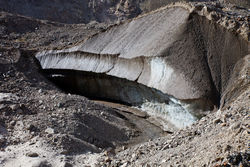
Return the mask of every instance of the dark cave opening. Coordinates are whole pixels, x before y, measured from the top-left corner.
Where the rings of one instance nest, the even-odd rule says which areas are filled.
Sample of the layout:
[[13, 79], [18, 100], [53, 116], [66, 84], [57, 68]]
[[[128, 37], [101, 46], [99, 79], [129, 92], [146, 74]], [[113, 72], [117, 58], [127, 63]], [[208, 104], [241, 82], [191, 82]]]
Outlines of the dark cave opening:
[[55, 84], [55, 85], [66, 93], [76, 94], [84, 96], [92, 100], [100, 100], [113, 102], [127, 105], [132, 106], [137, 106], [142, 104], [145, 100], [150, 101], [158, 101], [164, 103], [168, 103], [169, 97], [160, 91], [153, 88], [150, 88], [141, 84], [121, 78], [114, 77], [106, 74], [100, 73], [101, 74], [91, 72], [87, 72], [74, 70], [52, 69], [43, 70], [43, 72], [47, 78]]
[[205, 99], [183, 100], [184, 101], [179, 100], [156, 89], [148, 87], [139, 83], [101, 73], [85, 72], [84, 71], [55, 69], [45, 69], [47, 70], [42, 70], [43, 74], [59, 88], [66, 93], [81, 95], [90, 99], [91, 100], [97, 100], [110, 102], [122, 104], [133, 107], [136, 107], [152, 116], [161, 117], [168, 122], [179, 128], [182, 128], [193, 123], [194, 122], [204, 116], [214, 108], [213, 104]]

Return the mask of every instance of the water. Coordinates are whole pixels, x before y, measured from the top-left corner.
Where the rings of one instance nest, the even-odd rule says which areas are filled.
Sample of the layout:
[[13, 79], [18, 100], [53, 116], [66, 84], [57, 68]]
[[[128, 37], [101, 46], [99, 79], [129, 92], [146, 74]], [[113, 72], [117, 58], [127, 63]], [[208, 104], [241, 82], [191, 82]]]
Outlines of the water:
[[[131, 81], [101, 74], [81, 72], [79, 71], [62, 70], [58, 71], [48, 71], [48, 76], [58, 85], [65, 91], [70, 93], [74, 93], [83, 95], [92, 99], [96, 99], [117, 102], [121, 102], [124, 104], [128, 104], [146, 113], [155, 120], [152, 120], [154, 124], [160, 124], [161, 128], [166, 131], [174, 131], [189, 126], [199, 119], [207, 111], [210, 105], [208, 100], [205, 99], [179, 100], [156, 89], [148, 87], [144, 85]], [[159, 74], [158, 72], [166, 69], [159, 65], [158, 60], [156, 62], [158, 68], [155, 73], [158, 73], [158, 75], [164, 75], [164, 77], [159, 76], [158, 78], [170, 78], [163, 74], [164, 73]], [[160, 83], [164, 81], [154, 79]], [[171, 70], [169, 69], [166, 71], [170, 71], [168, 74], [171, 74]], [[152, 86], [156, 86], [152, 81]]]
[[171, 97], [169, 103], [164, 103], [149, 101], [144, 102], [141, 106], [137, 107], [141, 110], [145, 112], [151, 116], [159, 120], [159, 121], [162, 126], [164, 130], [168, 130], [172, 128], [171, 126], [172, 126], [178, 129], [185, 128], [183, 127], [189, 126], [199, 119], [191, 113], [194, 112], [190, 110], [189, 104], [186, 104], [176, 99], [172, 98]]

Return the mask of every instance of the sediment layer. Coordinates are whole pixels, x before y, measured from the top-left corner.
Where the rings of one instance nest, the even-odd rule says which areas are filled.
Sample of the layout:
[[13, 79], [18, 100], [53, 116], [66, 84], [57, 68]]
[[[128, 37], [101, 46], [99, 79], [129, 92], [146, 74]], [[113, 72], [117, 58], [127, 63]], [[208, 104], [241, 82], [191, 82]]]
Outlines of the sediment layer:
[[238, 25], [246, 23], [227, 16], [225, 12], [219, 8], [202, 4], [175, 3], [145, 15], [140, 16], [134, 19], [109, 28], [105, 31], [95, 35], [74, 47], [57, 50], [44, 51], [37, 53], [36, 57], [40, 62], [43, 69], [65, 69], [99, 73], [125, 79], [136, 82], [149, 87], [154, 88], [164, 93], [183, 100], [207, 98], [211, 100], [214, 104], [219, 105], [220, 97], [223, 93], [230, 78], [232, 70], [236, 62], [248, 54], [248, 27]]

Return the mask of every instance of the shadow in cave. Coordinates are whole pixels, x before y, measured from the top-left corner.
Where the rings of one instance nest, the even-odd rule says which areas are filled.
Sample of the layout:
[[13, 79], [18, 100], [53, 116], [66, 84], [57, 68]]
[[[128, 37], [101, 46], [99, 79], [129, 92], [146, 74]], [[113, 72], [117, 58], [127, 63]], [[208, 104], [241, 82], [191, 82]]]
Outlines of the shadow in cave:
[[[135, 82], [129, 80], [107, 75], [103, 73], [98, 73], [88, 72], [73, 70], [51, 69], [43, 70], [43, 72], [54, 84], [67, 93], [82, 95], [91, 99], [92, 100], [98, 100], [112, 102], [122, 104], [129, 106], [139, 107], [142, 110], [148, 112], [152, 115], [159, 115], [156, 117], [161, 117], [167, 120], [172, 120], [172, 123], [177, 125], [179, 123], [184, 124], [185, 120], [190, 123], [206, 115], [210, 111], [213, 109], [214, 105], [207, 98], [184, 100], [179, 100], [169, 95], [165, 94], [160, 91]], [[190, 118], [192, 121], [190, 122]]]
[[124, 79], [111, 76], [104, 74], [100, 74], [91, 72], [87, 72], [74, 70], [51, 69], [49, 70], [43, 70], [43, 72], [54, 84], [67, 93], [82, 95], [91, 99], [92, 100], [100, 100], [118, 103], [127, 105], [140, 106], [143, 102], [148, 101], [155, 101], [165, 103], [167, 104], [169, 101], [169, 96], [157, 90], [143, 85], [136, 82], [131, 81]]

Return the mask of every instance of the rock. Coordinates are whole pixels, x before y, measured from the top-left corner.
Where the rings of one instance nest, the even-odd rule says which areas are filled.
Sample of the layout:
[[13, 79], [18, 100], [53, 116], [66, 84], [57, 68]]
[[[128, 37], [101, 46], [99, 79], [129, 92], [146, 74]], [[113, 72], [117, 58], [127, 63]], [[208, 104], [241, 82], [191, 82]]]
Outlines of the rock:
[[127, 149], [127, 147], [126, 146], [122, 146], [122, 149], [123, 151]]
[[166, 145], [160, 150], [165, 150], [171, 147], [167, 144], [168, 145]]
[[12, 120], [10, 123], [11, 126], [15, 126], [16, 122], [15, 120]]
[[132, 153], [131, 160], [132, 161], [136, 161], [138, 159], [138, 155], [134, 153], [133, 155]]
[[228, 125], [226, 123], [222, 123], [222, 124], [220, 125], [224, 127]]
[[233, 123], [229, 128], [231, 130], [235, 130], [241, 127], [241, 123], [239, 122], [235, 122], [237, 123]]
[[35, 127], [33, 124], [30, 124], [27, 129], [28, 130], [32, 132], [37, 131], [36, 125]]
[[105, 162], [111, 162], [111, 158], [109, 157], [105, 157]]
[[231, 150], [229, 149], [233, 148], [229, 145], [226, 145], [224, 148], [224, 152], [227, 152]]
[[14, 111], [20, 108], [20, 105], [16, 104], [12, 105], [10, 105], [10, 108]]
[[231, 113], [227, 113], [226, 112], [225, 117], [228, 118], [232, 117], [232, 114]]
[[215, 124], [221, 123], [223, 122], [219, 119], [216, 119], [212, 122]]
[[64, 167], [72, 167], [74, 166], [70, 163], [69, 162], [65, 162]]
[[31, 157], [36, 157], [40, 156], [36, 153], [34, 152], [30, 152], [26, 154], [26, 156]]
[[4, 147], [6, 143], [7, 140], [6, 139], [3, 135], [0, 134], [0, 148]]
[[166, 163], [167, 161], [168, 160], [164, 159], [160, 162], [162, 163]]
[[103, 153], [107, 156], [114, 156], [115, 154], [115, 149], [111, 148], [109, 148]]
[[42, 89], [40, 89], [39, 88], [38, 93], [42, 93]]
[[3, 101], [14, 102], [18, 100], [20, 98], [15, 95], [11, 93], [1, 93], [0, 91], [0, 102]]
[[242, 160], [242, 157], [240, 153], [235, 153], [227, 157], [228, 160], [230, 164], [235, 165], [239, 165]]
[[128, 167], [128, 162], [124, 162], [126, 163], [124, 163], [119, 167]]
[[57, 105], [57, 107], [62, 108], [63, 107], [63, 103], [59, 102]]
[[45, 133], [52, 134], [54, 134], [54, 129], [50, 128], [47, 128], [45, 131]]
[[52, 167], [52, 166], [47, 160], [43, 160], [41, 159], [31, 164], [31, 167]]

